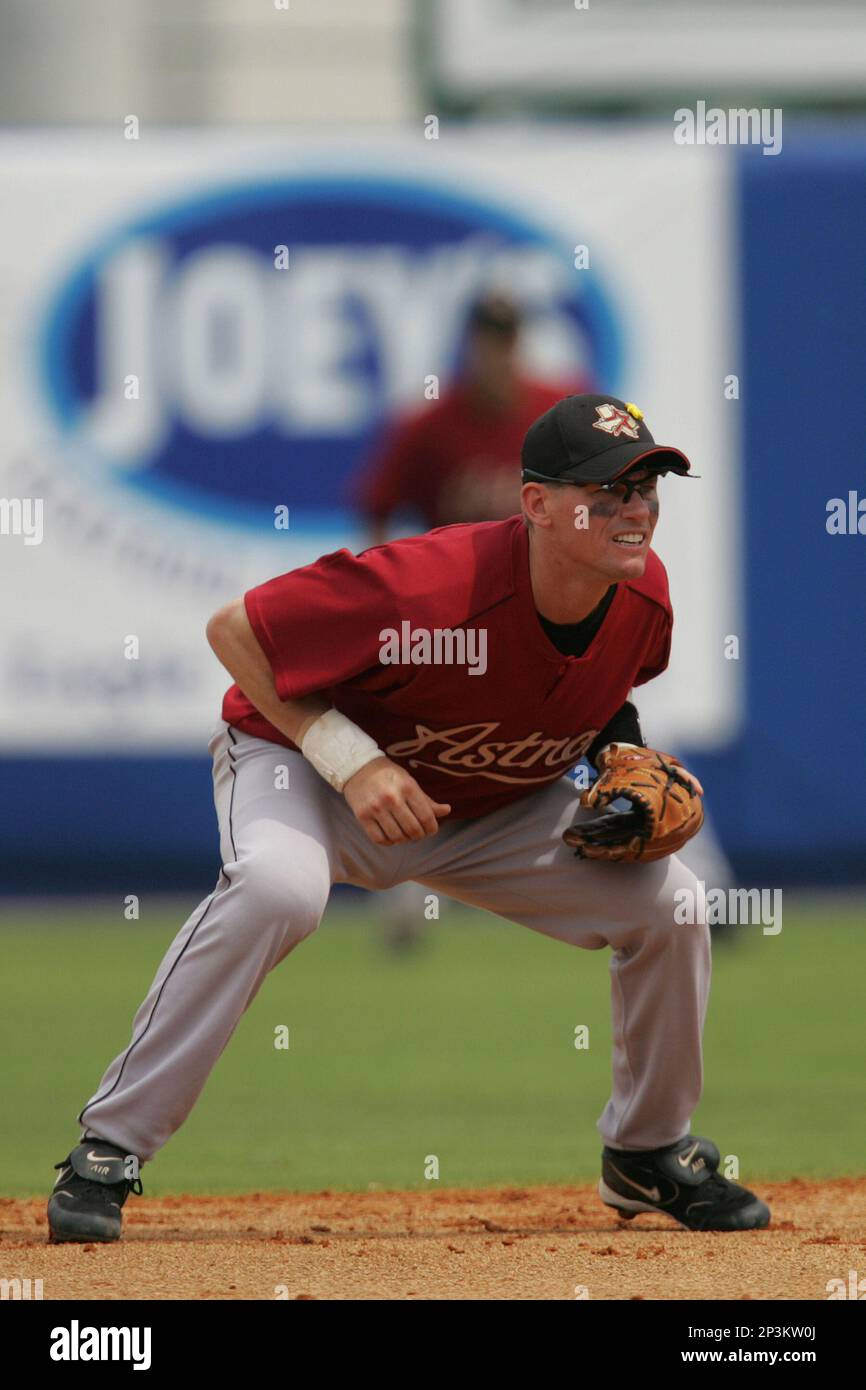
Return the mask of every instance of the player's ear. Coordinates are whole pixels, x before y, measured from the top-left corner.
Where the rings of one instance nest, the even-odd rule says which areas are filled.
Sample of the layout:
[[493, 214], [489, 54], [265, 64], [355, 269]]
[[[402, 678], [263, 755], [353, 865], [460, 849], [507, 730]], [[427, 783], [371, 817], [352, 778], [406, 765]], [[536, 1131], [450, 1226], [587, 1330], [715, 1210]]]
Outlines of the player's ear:
[[549, 494], [547, 489], [541, 484], [534, 482], [526, 482], [521, 489], [521, 504], [523, 513], [530, 527], [538, 525], [545, 527], [551, 524], [549, 505]]

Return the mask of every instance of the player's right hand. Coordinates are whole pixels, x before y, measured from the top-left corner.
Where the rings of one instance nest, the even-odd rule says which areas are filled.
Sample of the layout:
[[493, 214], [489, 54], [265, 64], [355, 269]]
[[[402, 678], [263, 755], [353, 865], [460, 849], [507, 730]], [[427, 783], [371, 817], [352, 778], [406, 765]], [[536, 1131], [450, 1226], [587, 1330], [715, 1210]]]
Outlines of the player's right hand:
[[406, 770], [388, 758], [384, 756], [372, 760], [351, 777], [344, 787], [343, 794], [355, 816], [372, 842], [378, 845], [398, 844], [410, 840], [419, 840], [436, 833], [439, 827], [438, 821], [450, 813], [450, 805], [433, 801]]

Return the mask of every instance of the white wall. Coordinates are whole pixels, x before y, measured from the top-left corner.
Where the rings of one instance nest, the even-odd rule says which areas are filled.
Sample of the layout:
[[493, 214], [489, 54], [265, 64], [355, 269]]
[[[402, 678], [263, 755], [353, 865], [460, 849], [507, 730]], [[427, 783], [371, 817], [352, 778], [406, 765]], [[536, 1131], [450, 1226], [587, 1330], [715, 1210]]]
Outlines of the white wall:
[[280, 0], [49, 0], [0, 0], [0, 119], [6, 123], [83, 124], [121, 121], [127, 113], [160, 124], [214, 123], [223, 124], [306, 122], [396, 122], [414, 113], [414, 84], [410, 40], [411, 0], [288, 0], [288, 10], [276, 8]]

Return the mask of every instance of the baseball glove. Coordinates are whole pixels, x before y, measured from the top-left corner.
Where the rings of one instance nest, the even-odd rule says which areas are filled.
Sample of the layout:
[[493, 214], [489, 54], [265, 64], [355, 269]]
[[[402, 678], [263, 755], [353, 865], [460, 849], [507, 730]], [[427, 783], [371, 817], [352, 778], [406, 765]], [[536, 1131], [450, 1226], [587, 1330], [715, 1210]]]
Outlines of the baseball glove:
[[[700, 785], [674, 756], [641, 747], [614, 743], [603, 749], [596, 760], [599, 776], [595, 783], [580, 796], [581, 805], [597, 810], [600, 814], [576, 823], [564, 832], [563, 839], [581, 858], [621, 862], [652, 861], [671, 855], [697, 833], [704, 821]], [[611, 807], [619, 798], [627, 800], [630, 806], [622, 811]]]

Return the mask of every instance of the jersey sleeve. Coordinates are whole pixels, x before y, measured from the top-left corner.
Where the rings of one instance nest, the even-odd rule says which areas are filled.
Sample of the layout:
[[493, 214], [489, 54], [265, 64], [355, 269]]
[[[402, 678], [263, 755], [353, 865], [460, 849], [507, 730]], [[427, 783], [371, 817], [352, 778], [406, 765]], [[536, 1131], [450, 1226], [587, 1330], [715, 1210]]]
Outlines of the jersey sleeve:
[[638, 686], [646, 683], [662, 673], [667, 667], [669, 662], [672, 636], [672, 615], [669, 609], [659, 615], [653, 629], [653, 634], [646, 648], [641, 666], [634, 678], [634, 685]]
[[270, 664], [279, 699], [298, 698], [342, 683], [378, 664], [381, 628], [394, 625], [396, 602], [382, 572], [380, 547], [356, 556], [344, 549], [253, 588], [244, 595], [245, 609], [254, 633]]

